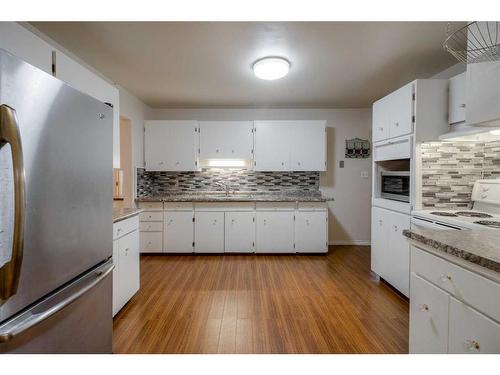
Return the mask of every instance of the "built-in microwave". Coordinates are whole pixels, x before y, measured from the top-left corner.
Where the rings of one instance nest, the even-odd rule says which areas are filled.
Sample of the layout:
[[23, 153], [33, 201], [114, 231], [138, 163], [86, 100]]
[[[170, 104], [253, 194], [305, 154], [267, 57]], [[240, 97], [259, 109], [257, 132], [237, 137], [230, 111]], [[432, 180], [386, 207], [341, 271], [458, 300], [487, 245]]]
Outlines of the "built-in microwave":
[[389, 199], [406, 202], [410, 201], [410, 171], [380, 171], [380, 194], [381, 198]]

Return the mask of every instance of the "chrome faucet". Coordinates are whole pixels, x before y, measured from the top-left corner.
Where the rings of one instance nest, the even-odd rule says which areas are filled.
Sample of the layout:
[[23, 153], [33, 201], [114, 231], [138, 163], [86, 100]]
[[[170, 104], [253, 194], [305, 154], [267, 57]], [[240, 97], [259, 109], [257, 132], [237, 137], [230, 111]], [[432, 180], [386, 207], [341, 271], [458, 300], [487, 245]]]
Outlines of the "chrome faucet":
[[230, 191], [230, 185], [226, 183], [220, 182], [214, 182], [214, 185], [218, 186], [220, 188], [224, 191], [225, 191], [225, 195], [228, 196]]

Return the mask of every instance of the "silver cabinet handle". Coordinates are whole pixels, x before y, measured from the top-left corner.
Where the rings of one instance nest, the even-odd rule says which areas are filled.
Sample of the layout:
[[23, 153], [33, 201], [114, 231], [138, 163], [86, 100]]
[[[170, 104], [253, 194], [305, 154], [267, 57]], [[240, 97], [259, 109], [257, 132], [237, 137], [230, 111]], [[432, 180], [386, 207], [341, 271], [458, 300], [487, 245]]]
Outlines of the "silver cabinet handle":
[[47, 319], [70, 304], [89, 291], [106, 278], [114, 268], [113, 260], [111, 259], [94, 270], [78, 279], [48, 298], [38, 303], [28, 310], [12, 319], [7, 321], [0, 325], [0, 343], [8, 341], [37, 324]]
[[429, 311], [429, 306], [426, 304], [421, 304], [419, 307], [420, 311]]
[[467, 340], [467, 342], [466, 342], [469, 349], [470, 350], [475, 350], [479, 351], [480, 349], [480, 345], [478, 341], [474, 340]]
[[22, 145], [17, 118], [15, 110], [6, 105], [0, 105], [0, 150], [5, 144], [10, 144], [11, 150], [13, 169], [14, 193], [14, 228], [11, 257], [9, 262], [5, 263], [0, 269], [0, 300], [6, 300], [16, 294], [20, 277], [21, 265], [23, 258], [24, 236], [25, 208], [26, 203], [25, 190], [25, 175]]
[[446, 275], [442, 274], [440, 277], [441, 281], [444, 282], [448, 281], [452, 281], [452, 277], [450, 275]]

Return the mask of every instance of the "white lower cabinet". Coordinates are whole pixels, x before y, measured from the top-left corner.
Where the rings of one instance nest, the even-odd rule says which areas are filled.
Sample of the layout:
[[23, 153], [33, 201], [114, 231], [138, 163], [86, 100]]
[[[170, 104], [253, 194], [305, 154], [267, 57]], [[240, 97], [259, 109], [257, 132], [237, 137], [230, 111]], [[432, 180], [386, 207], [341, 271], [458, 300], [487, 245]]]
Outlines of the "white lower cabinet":
[[194, 229], [195, 237], [194, 241], [195, 243], [194, 248], [195, 253], [224, 253], [224, 212], [195, 212], [195, 224]]
[[164, 230], [163, 234], [164, 240], [164, 252], [169, 253], [192, 253], [194, 250], [194, 225], [193, 221], [194, 217], [194, 212], [191, 210], [187, 211], [164, 211]]
[[309, 252], [313, 253], [326, 252], [328, 248], [327, 243], [327, 213], [326, 209], [321, 211], [297, 211], [295, 218], [295, 250], [298, 252]]
[[[495, 306], [500, 288], [500, 278], [489, 279], [464, 268], [460, 265], [412, 245], [411, 252], [410, 328], [409, 343], [410, 353], [500, 353], [500, 323], [497, 318], [500, 311]], [[463, 286], [470, 283], [475, 287], [474, 299]], [[469, 282], [465, 283], [466, 278]]]
[[114, 224], [114, 232], [121, 233], [119, 237], [115, 238], [113, 242], [113, 260], [115, 267], [113, 271], [113, 316], [128, 302], [139, 289], [140, 285], [140, 278], [139, 231], [139, 222], [137, 217], [133, 217]]
[[411, 288], [410, 313], [411, 317], [410, 324], [410, 337], [409, 348], [411, 353], [447, 353], [448, 349], [448, 315], [449, 297], [447, 293], [421, 278], [414, 273], [411, 273]]
[[239, 253], [250, 253], [255, 251], [255, 214], [253, 210], [249, 212], [225, 212], [225, 252], [230, 253], [230, 252]]
[[294, 243], [294, 211], [256, 211], [256, 253], [291, 253], [295, 252]]
[[[500, 354], [500, 325], [474, 309], [450, 296], [450, 304], [449, 327], [450, 332], [449, 341], [449, 353], [465, 354], [468, 353]], [[500, 296], [491, 296], [491, 298], [497, 298]]]
[[372, 270], [406, 296], [409, 296], [409, 245], [406, 239], [402, 234], [403, 230], [410, 228], [410, 216], [408, 215], [376, 207], [372, 207], [372, 225], [371, 264]]

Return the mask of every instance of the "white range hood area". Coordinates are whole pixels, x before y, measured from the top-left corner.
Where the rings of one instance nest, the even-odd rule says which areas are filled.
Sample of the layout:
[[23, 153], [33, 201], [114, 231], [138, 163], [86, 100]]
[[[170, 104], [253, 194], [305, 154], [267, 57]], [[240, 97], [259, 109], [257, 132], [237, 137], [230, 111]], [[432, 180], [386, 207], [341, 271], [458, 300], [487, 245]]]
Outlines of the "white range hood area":
[[466, 80], [466, 93], [465, 122], [450, 125], [450, 131], [440, 136], [439, 140], [474, 141], [485, 141], [499, 139], [500, 135], [500, 62], [481, 62], [467, 65]]

